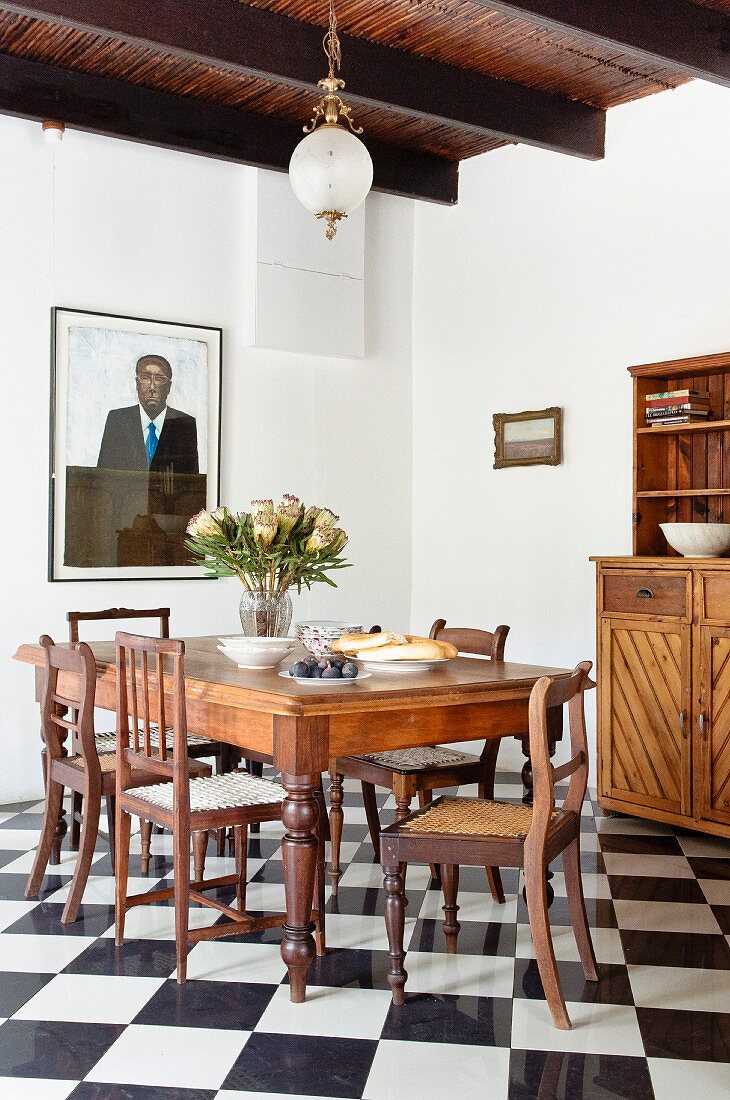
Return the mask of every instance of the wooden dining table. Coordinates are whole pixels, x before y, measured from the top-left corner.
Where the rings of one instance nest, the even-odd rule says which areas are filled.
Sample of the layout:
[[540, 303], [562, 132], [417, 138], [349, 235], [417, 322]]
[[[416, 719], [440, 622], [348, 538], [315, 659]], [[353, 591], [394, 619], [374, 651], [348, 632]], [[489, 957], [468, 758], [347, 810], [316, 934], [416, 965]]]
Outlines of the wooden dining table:
[[[337, 680], [302, 683], [279, 676], [280, 670], [241, 670], [218, 650], [216, 636], [185, 638], [186, 698], [189, 730], [232, 745], [259, 758], [272, 758], [286, 792], [281, 814], [285, 832], [282, 843], [286, 906], [281, 953], [289, 973], [291, 1001], [302, 1002], [306, 995], [307, 971], [316, 954], [311, 911], [319, 841], [315, 834], [319, 812], [317, 796], [322, 774], [336, 757], [443, 743], [527, 735], [529, 692], [541, 676], [568, 675], [572, 670], [458, 656], [442, 666], [418, 673], [380, 672], [347, 683]], [[96, 707], [114, 711], [116, 706], [115, 643], [90, 642], [97, 665]], [[40, 694], [43, 654], [39, 644], [22, 644], [14, 658], [36, 667], [36, 695]], [[554, 715], [553, 738], [560, 738], [562, 714]]]

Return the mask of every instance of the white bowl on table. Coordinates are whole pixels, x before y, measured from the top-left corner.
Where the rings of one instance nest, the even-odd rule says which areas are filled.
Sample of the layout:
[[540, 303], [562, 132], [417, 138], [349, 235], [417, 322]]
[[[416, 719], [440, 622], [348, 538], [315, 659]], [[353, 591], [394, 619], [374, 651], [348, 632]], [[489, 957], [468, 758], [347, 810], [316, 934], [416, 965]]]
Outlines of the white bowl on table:
[[712, 558], [721, 556], [730, 549], [730, 523], [696, 522], [669, 522], [659, 524], [669, 545], [684, 557]]
[[234, 638], [220, 638], [221, 644], [217, 647], [222, 653], [241, 668], [250, 669], [270, 669], [276, 667], [295, 647], [295, 640], [287, 637], [280, 638], [236, 637]]
[[297, 638], [301, 643], [313, 656], [321, 658], [332, 654], [332, 643], [343, 634], [356, 633], [363, 633], [363, 625], [349, 622], [330, 620], [312, 620], [295, 623], [295, 633]]

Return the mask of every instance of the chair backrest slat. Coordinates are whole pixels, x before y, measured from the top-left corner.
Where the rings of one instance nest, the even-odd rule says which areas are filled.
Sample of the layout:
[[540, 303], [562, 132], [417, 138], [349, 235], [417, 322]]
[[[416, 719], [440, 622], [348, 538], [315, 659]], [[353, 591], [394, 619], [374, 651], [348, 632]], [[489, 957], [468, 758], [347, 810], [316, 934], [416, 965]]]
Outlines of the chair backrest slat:
[[[584, 709], [584, 692], [592, 684], [588, 675], [592, 666], [590, 660], [579, 663], [570, 676], [542, 677], [535, 685], [531, 693], [529, 708], [529, 734], [533, 781], [533, 817], [530, 830], [525, 842], [525, 851], [539, 852], [544, 847], [555, 807], [554, 784], [561, 778], [571, 775], [567, 796], [563, 802], [563, 811], [580, 814], [588, 780], [588, 756]], [[553, 708], [563, 708], [567, 703], [571, 748], [571, 758], [562, 766], [554, 768], [550, 762], [548, 731], [548, 712]]]
[[[65, 739], [69, 731], [75, 735], [77, 750], [83, 758], [88, 777], [100, 775], [100, 767], [96, 750], [94, 731], [94, 709], [96, 682], [96, 666], [92, 651], [86, 643], [78, 643], [69, 649], [56, 646], [51, 636], [44, 635], [39, 639], [44, 655], [44, 679], [41, 700], [41, 718], [42, 734], [49, 757], [58, 759], [66, 755]], [[64, 674], [63, 689], [58, 688], [59, 674]]]
[[446, 619], [438, 619], [434, 623], [428, 636], [435, 640], [449, 642], [457, 647], [460, 653], [472, 653], [487, 657], [496, 661], [503, 661], [505, 644], [510, 627], [502, 624], [492, 632], [474, 628], [464, 628], [460, 627], [446, 628]]

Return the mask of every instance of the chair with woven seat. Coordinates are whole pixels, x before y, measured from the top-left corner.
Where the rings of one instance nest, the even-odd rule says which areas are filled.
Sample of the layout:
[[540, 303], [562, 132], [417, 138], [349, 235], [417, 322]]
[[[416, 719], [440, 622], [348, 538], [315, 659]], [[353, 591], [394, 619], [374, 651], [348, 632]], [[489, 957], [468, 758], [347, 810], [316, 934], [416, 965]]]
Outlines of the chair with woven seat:
[[[170, 607], [140, 609], [124, 608], [109, 608], [99, 611], [68, 611], [66, 617], [69, 624], [69, 643], [74, 646], [79, 640], [79, 622], [159, 619], [159, 637], [169, 638]], [[188, 734], [189, 755], [192, 759], [213, 758], [218, 772], [228, 771], [236, 765], [241, 755], [233, 747], [195, 734]], [[82, 794], [75, 791], [72, 795], [71, 812], [70, 847], [76, 851], [79, 845], [80, 827], [83, 817]], [[143, 875], [148, 873], [150, 858], [150, 841], [151, 829], [148, 822], [141, 821], [141, 863]], [[95, 739], [98, 755], [116, 752], [116, 733], [112, 732], [97, 732]], [[106, 798], [109, 841], [114, 868], [114, 789]], [[167, 747], [171, 752], [172, 746], [171, 732], [167, 730]], [[218, 844], [218, 853], [222, 854], [223, 838], [221, 834]], [[160, 735], [155, 728], [151, 734], [153, 741]]]
[[[85, 806], [77, 861], [61, 920], [65, 925], [76, 920], [88, 877], [97, 837], [102, 797], [106, 797], [108, 807], [114, 798], [116, 758], [113, 754], [98, 754], [95, 743], [94, 718], [96, 666], [92, 651], [86, 643], [77, 643], [70, 648], [56, 646], [50, 636], [44, 635], [39, 642], [43, 649], [45, 672], [41, 703], [41, 726], [44, 743], [45, 807], [40, 840], [25, 892], [27, 898], [37, 898], [50, 857], [65, 787], [82, 796]], [[72, 753], [66, 756], [65, 741], [69, 733], [73, 734]], [[143, 773], [135, 772], [135, 778], [140, 784], [148, 781]], [[59, 692], [58, 679], [64, 673], [63, 690]]]
[[[245, 911], [247, 835], [249, 824], [280, 819], [285, 791], [278, 783], [241, 771], [191, 778], [191, 762], [188, 753], [184, 662], [185, 646], [183, 641], [139, 636], [119, 632], [116, 636], [117, 719], [117, 783], [115, 940], [118, 947], [123, 943], [126, 912], [134, 906], [174, 899], [178, 983], [185, 982], [189, 944], [199, 941], [252, 932], [284, 924], [284, 913], [254, 918]], [[131, 814], [172, 830], [174, 886], [127, 896]], [[207, 880], [190, 877], [190, 835], [234, 828], [236, 873]], [[324, 954], [324, 907], [323, 840], [321, 826], [318, 830], [319, 852], [314, 901], [318, 954]], [[189, 929], [188, 908], [191, 901], [208, 906], [229, 918], [224, 924]], [[150, 733], [154, 706], [158, 729], [172, 729], [172, 750], [169, 754], [164, 738], [153, 745]], [[205, 891], [234, 886], [237, 909], [215, 898], [205, 896]], [[137, 774], [145, 773], [148, 785], [138, 786]]]
[[[538, 967], [554, 1026], [567, 1030], [571, 1026], [558, 974], [550, 929], [547, 895], [546, 871], [550, 862], [562, 852], [568, 907], [579, 954], [586, 980], [598, 981], [596, 962], [585, 910], [580, 867], [580, 832], [581, 810], [588, 782], [588, 761], [584, 709], [584, 691], [593, 685], [589, 678], [591, 661], [579, 664], [570, 676], [540, 678], [531, 692], [529, 710], [529, 735], [534, 778], [534, 805], [517, 805], [492, 800], [442, 796], [423, 809], [381, 831], [381, 861], [384, 874], [390, 966], [389, 980], [395, 1005], [403, 1005], [406, 978], [403, 938], [405, 918], [404, 868], [409, 862], [426, 863], [436, 860], [441, 864], [444, 901], [444, 931], [448, 952], [455, 954], [460, 925], [457, 919], [459, 866], [494, 865], [523, 868], [531, 933]], [[572, 759], [556, 769], [550, 763], [548, 733], [548, 708], [568, 706]], [[555, 806], [554, 783], [570, 775], [569, 789], [560, 809]]]
[[[360, 779], [368, 827], [376, 858], [378, 861], [380, 827], [375, 789], [382, 786], [393, 793], [396, 803], [396, 822], [409, 815], [412, 800], [417, 794], [421, 808], [432, 801], [432, 791], [458, 785], [476, 783], [480, 797], [493, 797], [494, 779], [500, 740], [486, 740], [480, 756], [437, 745], [340, 758], [331, 763], [330, 810], [331, 860], [329, 870], [333, 896], [337, 895], [340, 875], [340, 848], [343, 820], [343, 777]], [[447, 628], [445, 619], [437, 619], [430, 630], [430, 638], [453, 643], [460, 653], [476, 654], [497, 661], [503, 661], [505, 644], [510, 627], [502, 625], [492, 632], [471, 628]], [[485, 867], [492, 897], [500, 903], [505, 901], [499, 870]], [[431, 875], [438, 880], [440, 870], [432, 864]]]

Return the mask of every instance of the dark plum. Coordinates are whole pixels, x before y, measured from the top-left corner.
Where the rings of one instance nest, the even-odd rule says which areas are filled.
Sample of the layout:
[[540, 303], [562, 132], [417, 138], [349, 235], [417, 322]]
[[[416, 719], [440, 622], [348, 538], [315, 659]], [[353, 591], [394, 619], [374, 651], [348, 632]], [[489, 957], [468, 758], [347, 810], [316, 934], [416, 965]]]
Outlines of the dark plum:
[[358, 666], [351, 662], [346, 662], [341, 669], [341, 677], [351, 679], [358, 677]]
[[317, 667], [321, 670], [323, 670], [330, 666], [331, 662], [331, 658], [327, 657], [325, 658], [321, 658], [318, 662]]
[[317, 666], [310, 666], [308, 674], [309, 678], [321, 678], [322, 674], [322, 670]]
[[305, 659], [304, 663], [311, 667], [314, 667], [318, 666], [318, 658], [311, 655]]
[[342, 677], [341, 670], [333, 664], [322, 671], [321, 678], [333, 679]]
[[337, 657], [331, 659], [331, 665], [341, 670], [347, 662], [345, 661], [347, 660]]
[[310, 666], [304, 661], [297, 661], [290, 667], [290, 676], [294, 677], [305, 678], [309, 677], [311, 674]]

